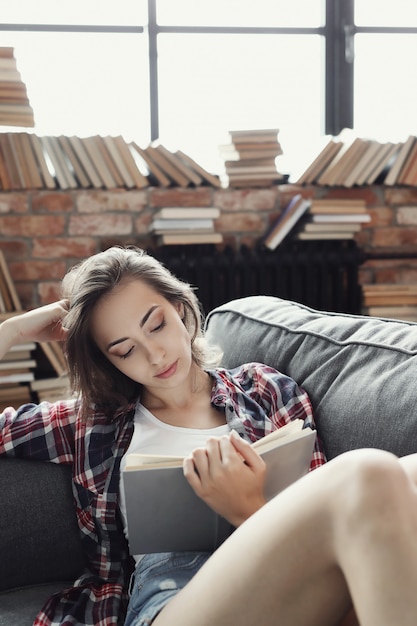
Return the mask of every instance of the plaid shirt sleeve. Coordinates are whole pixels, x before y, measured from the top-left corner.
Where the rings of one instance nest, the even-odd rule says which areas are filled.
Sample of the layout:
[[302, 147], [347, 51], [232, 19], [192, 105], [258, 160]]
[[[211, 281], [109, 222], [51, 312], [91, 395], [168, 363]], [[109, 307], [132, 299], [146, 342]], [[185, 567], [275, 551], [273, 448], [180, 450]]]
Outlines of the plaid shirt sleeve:
[[77, 410], [76, 403], [73, 399], [52, 404], [45, 402], [38, 404], [25, 404], [17, 409], [7, 408], [0, 415], [0, 454], [30, 458], [38, 460], [69, 464], [73, 463], [75, 440], [75, 422]]
[[[250, 440], [255, 441], [295, 419], [303, 419], [305, 427], [309, 427], [316, 430], [312, 406], [307, 393], [294, 380], [271, 367], [260, 363], [248, 363], [232, 370], [218, 369], [217, 373], [221, 381], [214, 402], [218, 404], [222, 402], [226, 404], [226, 415], [228, 403], [232, 404], [236, 415], [241, 416], [246, 435]], [[324, 451], [319, 436], [317, 438], [309, 470], [315, 469], [326, 462]]]

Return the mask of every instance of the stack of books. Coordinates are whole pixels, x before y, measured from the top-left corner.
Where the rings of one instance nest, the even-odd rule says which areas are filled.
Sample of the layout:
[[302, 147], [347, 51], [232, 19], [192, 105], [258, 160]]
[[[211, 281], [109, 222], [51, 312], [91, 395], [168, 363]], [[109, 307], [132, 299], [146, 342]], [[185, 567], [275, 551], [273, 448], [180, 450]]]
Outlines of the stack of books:
[[220, 215], [220, 210], [215, 207], [165, 207], [155, 213], [149, 228], [149, 232], [156, 236], [158, 245], [214, 244], [222, 243], [223, 239], [223, 235], [215, 230], [215, 221]]
[[363, 224], [370, 223], [371, 217], [367, 211], [366, 202], [360, 199], [313, 199], [298, 227], [296, 238], [303, 240], [346, 239], [354, 239], [356, 234], [362, 229]]
[[64, 399], [69, 397], [69, 381], [67, 365], [60, 342], [52, 341], [50, 342], [42, 342], [39, 344], [44, 355], [55, 373], [55, 376], [49, 376], [32, 381], [30, 385], [33, 393], [36, 394], [39, 402], [45, 401], [52, 402]]
[[386, 284], [366, 284], [362, 286], [363, 299], [363, 303], [362, 313], [366, 315], [417, 322], [417, 286], [412, 284], [408, 285]]
[[0, 126], [34, 127], [34, 117], [33, 110], [28, 99], [26, 87], [17, 68], [16, 60], [14, 57], [14, 49], [10, 47], [0, 47]]
[[283, 153], [278, 138], [279, 129], [263, 129], [261, 130], [239, 130], [229, 131], [230, 143], [219, 147], [221, 155], [224, 161], [229, 187], [235, 187], [268, 186], [272, 184], [286, 181], [287, 177], [277, 171], [276, 158]]
[[31, 401], [31, 396], [29, 384], [35, 377], [34, 373], [37, 363], [33, 356], [37, 344], [31, 342], [14, 345], [6, 354], [0, 362], [0, 412], [7, 406], [18, 406]]
[[[33, 355], [36, 348], [36, 343], [28, 342], [12, 347], [0, 362], [0, 411], [7, 406], [20, 405], [31, 401], [31, 397], [29, 383], [35, 379], [34, 370], [37, 366], [37, 362]], [[23, 312], [20, 300], [3, 253], [0, 249], [0, 323], [17, 314]]]
[[[0, 362], [0, 410], [7, 406], [19, 406], [32, 400], [32, 392], [37, 393], [40, 400], [54, 401], [56, 394], [61, 399], [68, 396], [68, 373], [66, 361], [60, 344], [56, 342], [44, 342], [39, 344], [43, 353], [56, 375], [52, 378], [41, 380], [37, 379], [39, 365], [38, 346], [35, 342], [26, 342], [12, 347]], [[0, 249], [0, 323], [13, 316], [24, 313], [21, 302], [2, 251]]]
[[380, 142], [376, 140], [353, 137], [346, 133], [342, 133], [338, 138], [330, 138], [320, 152], [297, 180], [297, 184], [311, 184], [327, 186], [340, 186], [348, 188], [355, 186], [362, 186], [374, 184], [383, 184], [389, 186], [417, 186], [417, 137], [411, 135], [403, 142]]

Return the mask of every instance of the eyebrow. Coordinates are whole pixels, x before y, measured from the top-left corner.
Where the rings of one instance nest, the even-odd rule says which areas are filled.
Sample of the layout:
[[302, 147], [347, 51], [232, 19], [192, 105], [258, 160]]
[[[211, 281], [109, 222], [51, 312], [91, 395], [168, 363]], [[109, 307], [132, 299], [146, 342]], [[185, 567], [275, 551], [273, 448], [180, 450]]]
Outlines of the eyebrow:
[[[152, 314], [160, 305], [153, 305], [145, 314], [140, 322], [140, 328], [144, 328], [143, 327], [149, 318]], [[123, 337], [118, 339], [117, 339], [107, 344], [106, 349], [107, 351], [112, 347], [125, 341], [129, 338], [127, 337]]]

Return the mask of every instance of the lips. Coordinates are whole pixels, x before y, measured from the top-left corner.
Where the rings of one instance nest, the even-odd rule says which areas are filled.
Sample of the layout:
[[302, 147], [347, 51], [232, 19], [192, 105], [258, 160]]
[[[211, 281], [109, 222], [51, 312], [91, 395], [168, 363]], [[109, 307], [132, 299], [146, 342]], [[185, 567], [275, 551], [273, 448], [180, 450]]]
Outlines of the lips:
[[174, 375], [177, 369], [178, 361], [176, 361], [171, 365], [167, 368], [155, 376], [158, 378], [163, 379], [165, 379], [169, 378], [173, 375]]

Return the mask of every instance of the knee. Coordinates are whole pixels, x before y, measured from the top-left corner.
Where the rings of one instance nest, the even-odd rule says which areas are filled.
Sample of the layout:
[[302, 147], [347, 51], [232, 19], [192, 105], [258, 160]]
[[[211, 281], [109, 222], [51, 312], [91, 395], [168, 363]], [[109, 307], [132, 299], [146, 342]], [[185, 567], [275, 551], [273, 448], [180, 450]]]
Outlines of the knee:
[[337, 504], [348, 529], [353, 530], [359, 527], [364, 532], [367, 528], [367, 523], [375, 530], [375, 522], [381, 529], [383, 524], [396, 526], [402, 515], [408, 516], [411, 506], [415, 509], [414, 498], [411, 494], [411, 485], [406, 473], [394, 455], [388, 452], [378, 450], [366, 449], [344, 454], [338, 457], [335, 467], [337, 475], [338, 491]]

